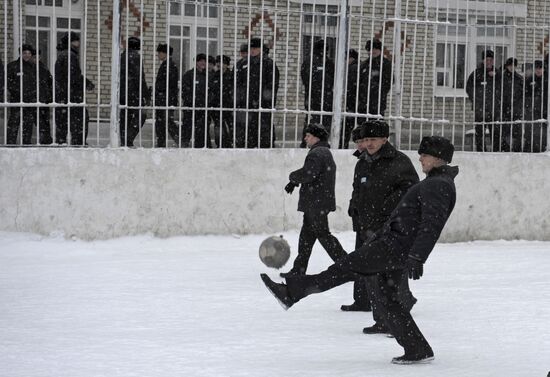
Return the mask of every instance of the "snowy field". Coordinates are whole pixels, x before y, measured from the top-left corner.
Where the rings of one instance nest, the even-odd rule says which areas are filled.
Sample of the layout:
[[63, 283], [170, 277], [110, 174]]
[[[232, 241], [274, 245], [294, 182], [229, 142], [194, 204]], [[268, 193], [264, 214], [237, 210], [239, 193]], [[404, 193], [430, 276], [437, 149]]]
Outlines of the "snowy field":
[[[424, 377], [475, 376], [516, 377], [546, 376], [550, 368], [550, 242], [482, 242], [451, 244], [438, 244], [426, 266], [423, 279], [411, 283], [411, 289], [419, 301], [413, 310], [413, 315], [434, 349], [436, 358], [431, 364], [404, 366], [390, 364], [391, 357], [402, 355], [402, 350], [394, 340], [381, 335], [363, 335], [362, 328], [372, 324], [371, 313], [343, 313], [339, 305], [352, 303], [352, 285], [348, 284], [326, 293], [308, 297], [285, 313], [259, 280], [259, 273], [267, 271], [273, 278], [278, 271], [266, 269], [258, 259], [258, 246], [266, 235], [238, 237], [209, 236], [162, 239], [146, 236], [91, 242], [16, 233], [0, 233], [0, 377], [187, 376], [319, 377], [324, 376], [420, 376]], [[331, 261], [317, 244], [310, 265], [310, 272], [321, 271]], [[353, 244], [354, 233], [338, 233], [338, 237], [348, 251]], [[291, 244], [294, 258], [297, 244], [297, 232], [284, 234]]]

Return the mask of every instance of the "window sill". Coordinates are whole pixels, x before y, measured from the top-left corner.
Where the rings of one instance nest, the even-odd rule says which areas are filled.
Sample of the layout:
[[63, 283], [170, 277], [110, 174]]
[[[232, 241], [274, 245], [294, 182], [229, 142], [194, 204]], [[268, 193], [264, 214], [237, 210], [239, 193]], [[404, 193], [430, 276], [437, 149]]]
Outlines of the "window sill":
[[438, 97], [444, 97], [463, 98], [468, 98], [467, 94], [464, 89], [450, 89], [436, 88], [435, 87], [433, 96], [437, 98]]

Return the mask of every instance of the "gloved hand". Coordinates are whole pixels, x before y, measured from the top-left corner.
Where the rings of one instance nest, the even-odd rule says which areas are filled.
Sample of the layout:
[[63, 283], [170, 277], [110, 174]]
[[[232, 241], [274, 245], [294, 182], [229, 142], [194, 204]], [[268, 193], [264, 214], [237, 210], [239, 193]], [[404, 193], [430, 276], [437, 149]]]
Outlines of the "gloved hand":
[[350, 203], [348, 210], [348, 215], [353, 218], [358, 216], [358, 212], [357, 208], [356, 208]]
[[292, 194], [293, 191], [295, 187], [299, 186], [298, 185], [292, 182], [290, 182], [285, 186], [285, 190], [288, 194]]
[[420, 278], [423, 274], [423, 262], [419, 261], [416, 259], [409, 257], [406, 264], [407, 265], [408, 275], [410, 279], [416, 280], [420, 279]]

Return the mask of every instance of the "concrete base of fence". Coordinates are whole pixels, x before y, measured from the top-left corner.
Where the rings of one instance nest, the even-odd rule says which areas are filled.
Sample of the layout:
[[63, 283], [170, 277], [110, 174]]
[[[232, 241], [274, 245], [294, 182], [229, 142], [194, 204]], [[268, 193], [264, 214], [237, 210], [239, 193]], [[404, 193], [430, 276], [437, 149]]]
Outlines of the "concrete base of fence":
[[[0, 230], [49, 234], [61, 231], [65, 236], [93, 240], [149, 233], [164, 237], [177, 235], [266, 233], [275, 234], [284, 230], [301, 228], [301, 214], [296, 211], [298, 194], [288, 195], [283, 190], [290, 171], [302, 166], [306, 151], [298, 149], [246, 150], [136, 149], [8, 148], [0, 148]], [[456, 181], [458, 195], [456, 207], [442, 235], [442, 240], [450, 242], [485, 239], [489, 240], [504, 239], [550, 240], [550, 154], [456, 153], [455, 162], [461, 169]], [[352, 230], [347, 211], [355, 162], [351, 150], [333, 151], [338, 168], [337, 181], [337, 210], [328, 217], [334, 231]], [[416, 152], [407, 152], [419, 169]]]

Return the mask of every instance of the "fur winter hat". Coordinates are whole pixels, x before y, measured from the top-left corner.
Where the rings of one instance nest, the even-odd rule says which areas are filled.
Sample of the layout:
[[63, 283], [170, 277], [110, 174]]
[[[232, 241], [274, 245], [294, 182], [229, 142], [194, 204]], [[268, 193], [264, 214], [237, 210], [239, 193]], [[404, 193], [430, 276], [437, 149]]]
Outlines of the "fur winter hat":
[[168, 53], [168, 50], [170, 55], [173, 53], [173, 47], [169, 47], [169, 50], [167, 44], [159, 44], [157, 47], [156, 51], [159, 52]]
[[418, 150], [418, 154], [427, 154], [444, 160], [448, 163], [451, 163], [454, 151], [454, 147], [452, 143], [447, 139], [439, 136], [427, 136], [422, 139]]
[[361, 132], [362, 130], [361, 138], [389, 137], [389, 127], [387, 123], [383, 121], [377, 120], [372, 121], [368, 121], [361, 126]]
[[32, 55], [36, 55], [36, 51], [32, 45], [28, 44], [23, 44], [21, 47], [21, 52], [26, 51], [32, 52], [31, 53]]
[[221, 63], [226, 65], [230, 65], [231, 61], [231, 59], [229, 56], [225, 55], [218, 55], [215, 60], [217, 64], [218, 63]]
[[128, 49], [133, 50], [140, 50], [141, 46], [141, 42], [139, 38], [133, 36], [129, 38], [127, 44], [128, 42]]
[[358, 59], [358, 52], [354, 49], [350, 49], [348, 53], [350, 59], [351, 58], [352, 58], [356, 60]]
[[484, 52], [483, 50], [481, 57], [482, 59], [489, 58], [494, 58], [494, 52], [491, 50], [485, 50]]
[[377, 39], [373, 39], [372, 41], [370, 40], [366, 42], [365, 49], [368, 51], [372, 50], [371, 49], [371, 48], [375, 49], [382, 50], [382, 43], [381, 41]]
[[352, 130], [351, 136], [352, 140], [352, 141], [357, 142], [357, 141], [362, 139], [363, 138], [362, 133], [362, 128], [361, 126]]
[[252, 38], [250, 41], [250, 48], [262, 48], [262, 40], [259, 38]]
[[543, 68], [544, 65], [542, 60], [535, 60], [534, 65], [535, 68]]
[[322, 141], [324, 141], [328, 140], [329, 135], [325, 128], [320, 124], [314, 123], [308, 125], [305, 129], [305, 133], [308, 133], [318, 138]]

